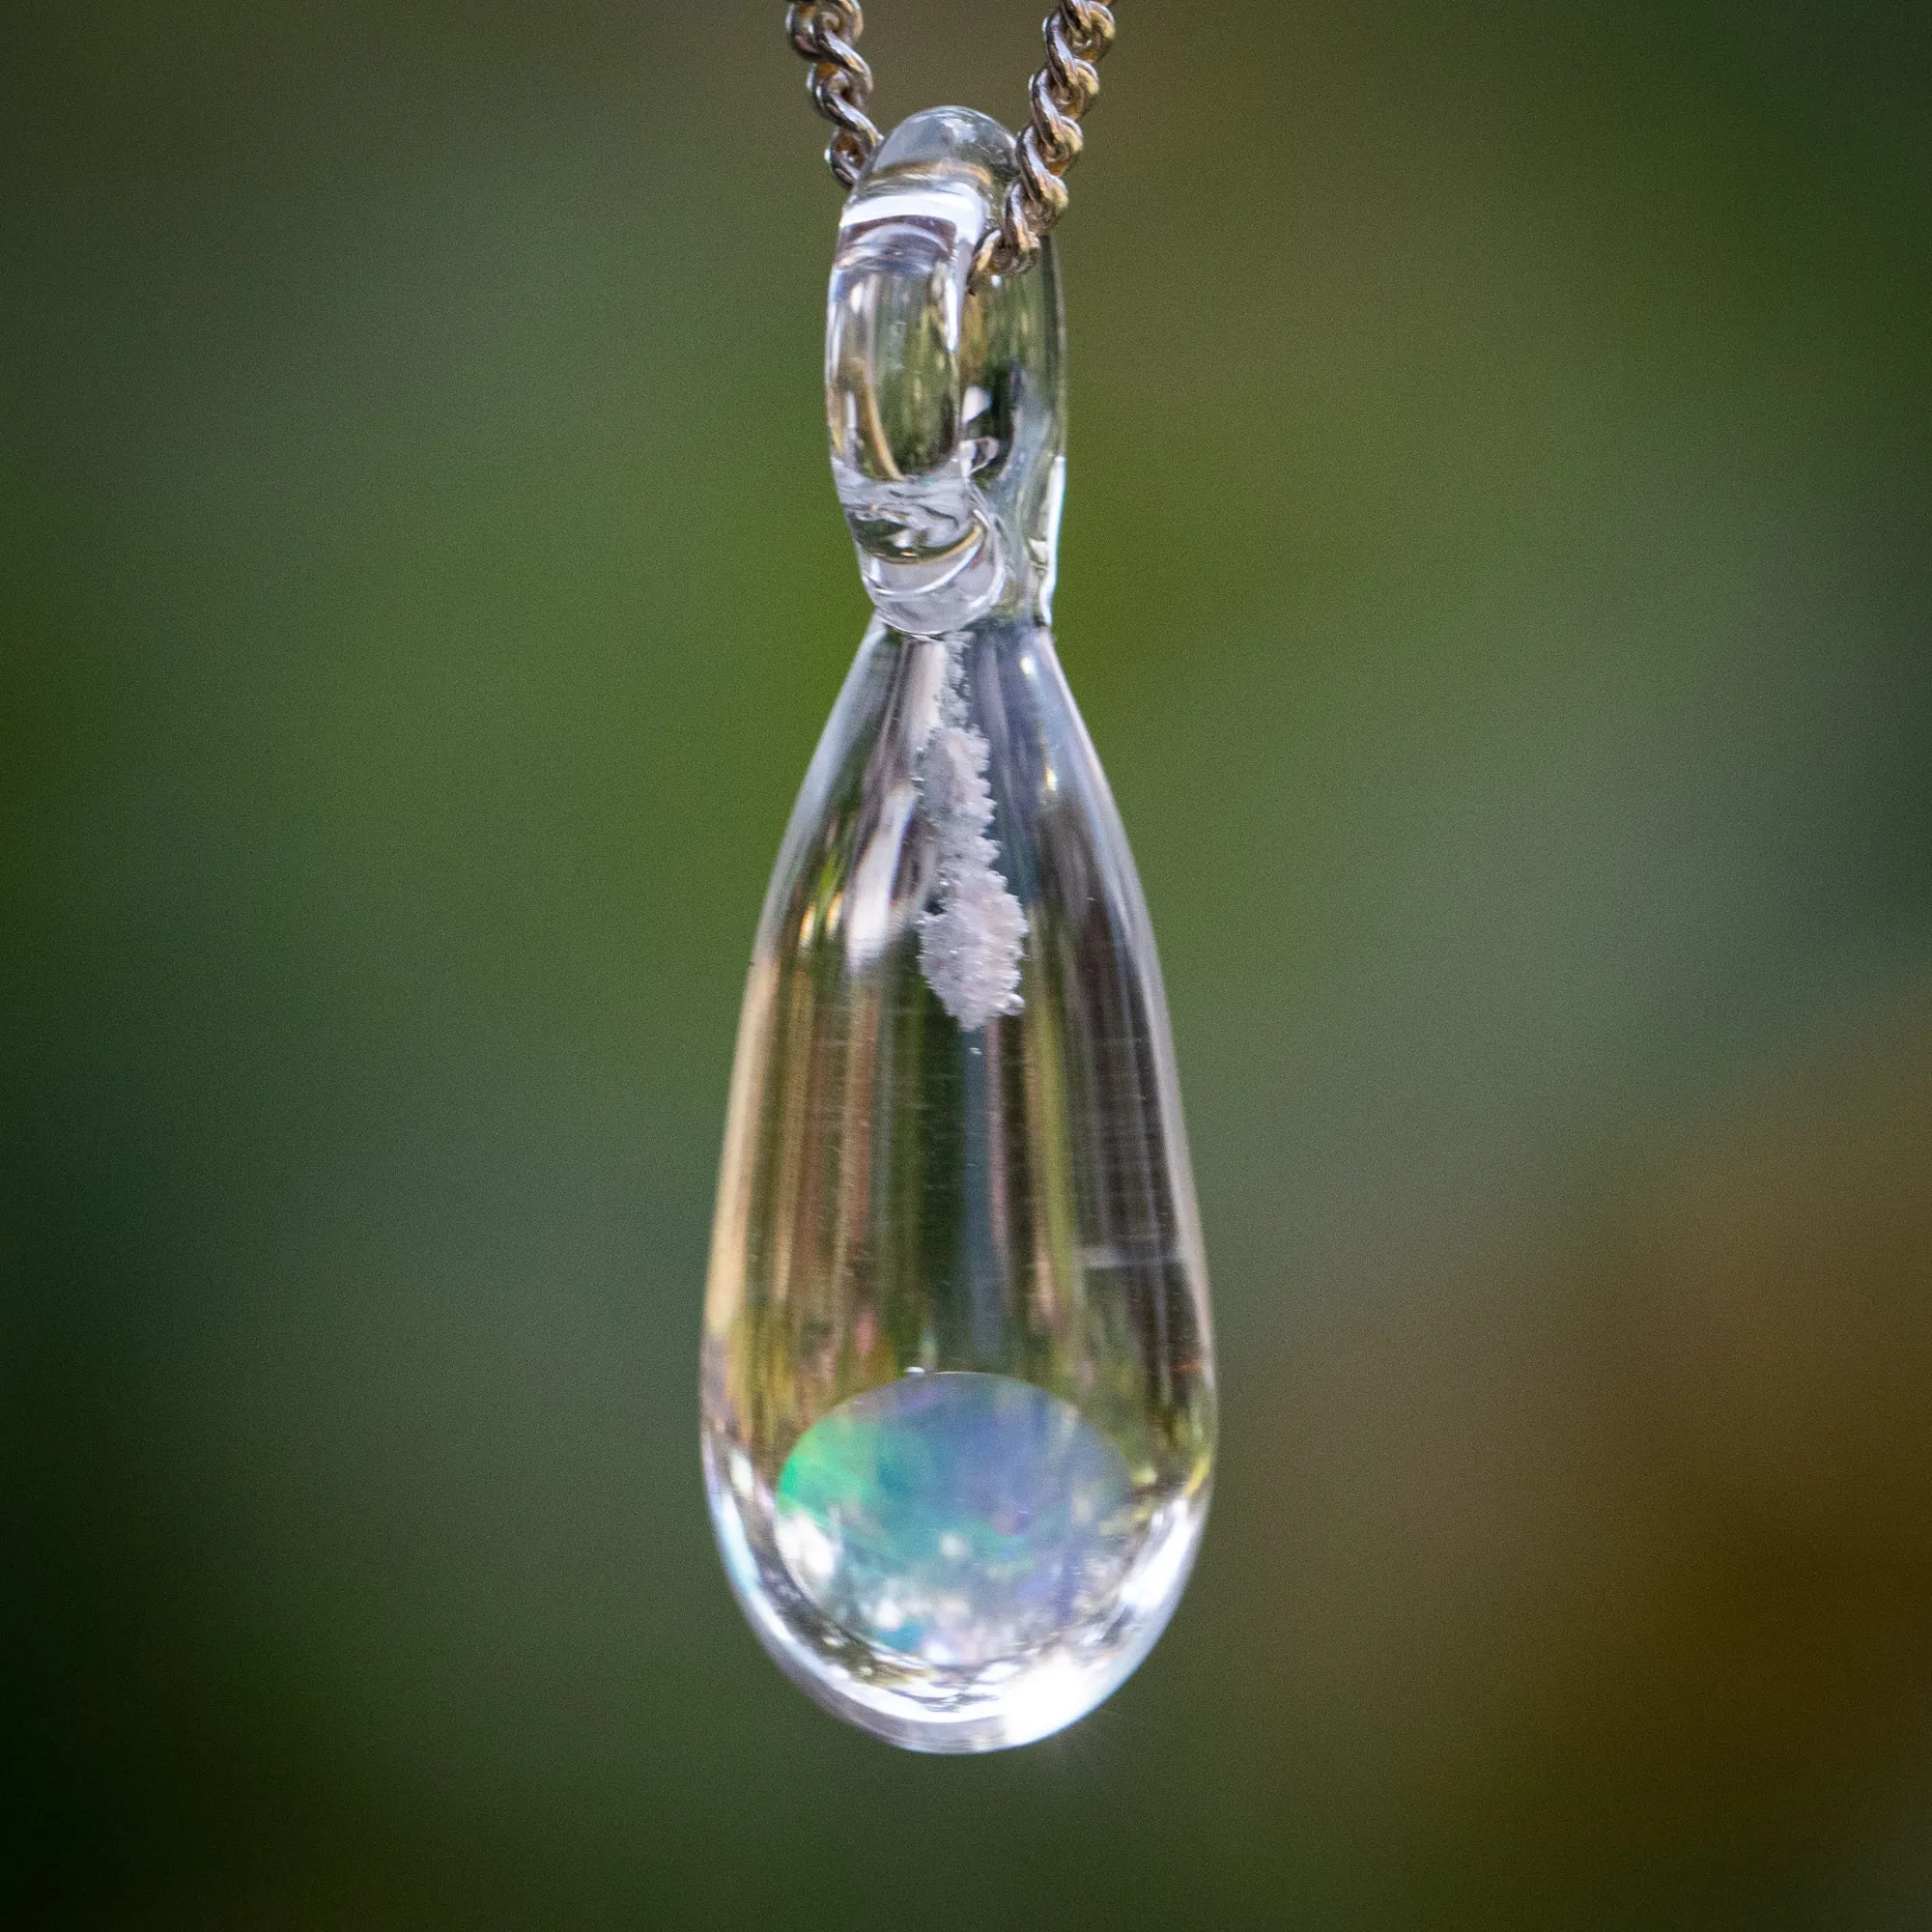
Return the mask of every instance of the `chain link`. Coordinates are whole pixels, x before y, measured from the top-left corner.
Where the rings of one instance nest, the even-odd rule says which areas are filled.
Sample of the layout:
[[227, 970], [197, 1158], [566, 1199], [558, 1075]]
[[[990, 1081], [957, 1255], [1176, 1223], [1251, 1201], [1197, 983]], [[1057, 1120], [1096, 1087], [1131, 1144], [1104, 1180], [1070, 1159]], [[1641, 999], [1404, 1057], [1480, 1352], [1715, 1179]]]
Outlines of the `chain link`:
[[[1097, 63], [1114, 43], [1114, 12], [1098, 0], [1061, 0], [1042, 26], [1047, 58], [1030, 83], [1031, 120], [1019, 137], [1019, 175], [1008, 192], [1001, 221], [984, 239], [975, 265], [975, 278], [1023, 273], [1037, 261], [1042, 240], [1065, 213], [1069, 198], [1065, 177], [1083, 150], [1081, 120], [1099, 92]], [[807, 86], [815, 108], [836, 126], [825, 158], [841, 185], [850, 189], [880, 142], [880, 132], [864, 111], [872, 90], [872, 72], [855, 46], [864, 29], [860, 0], [804, 0], [788, 8], [787, 31], [794, 48], [812, 64]]]
[[864, 111], [873, 86], [870, 68], [858, 52], [855, 44], [864, 30], [860, 0], [805, 0], [788, 8], [787, 32], [794, 48], [811, 64], [807, 89], [817, 111], [836, 125], [825, 160], [841, 185], [849, 189], [879, 144], [880, 132]]

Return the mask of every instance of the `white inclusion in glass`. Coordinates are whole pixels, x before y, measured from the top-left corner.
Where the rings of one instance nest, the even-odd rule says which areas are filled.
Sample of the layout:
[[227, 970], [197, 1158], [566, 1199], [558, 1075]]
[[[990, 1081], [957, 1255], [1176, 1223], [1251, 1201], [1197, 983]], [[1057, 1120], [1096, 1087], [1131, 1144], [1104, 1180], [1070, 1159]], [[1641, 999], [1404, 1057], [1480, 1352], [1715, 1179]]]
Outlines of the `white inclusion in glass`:
[[876, 612], [808, 774], [768, 891], [741, 1019], [706, 1299], [702, 1373], [703, 1454], [714, 1521], [732, 1585], [762, 1643], [811, 1697], [867, 1731], [915, 1749], [963, 1753], [1027, 1743], [1085, 1716], [1142, 1662], [1179, 1600], [1207, 1517], [1215, 1424], [1206, 1273], [1158, 965], [1135, 869], [1106, 782], [1058, 665], [1049, 626], [1064, 459], [1061, 308], [1052, 242], [1030, 273], [973, 288], [970, 266], [1016, 168], [1012, 137], [983, 115], [943, 108], [909, 120], [880, 149], [843, 213], [828, 305], [827, 393], [835, 479]]

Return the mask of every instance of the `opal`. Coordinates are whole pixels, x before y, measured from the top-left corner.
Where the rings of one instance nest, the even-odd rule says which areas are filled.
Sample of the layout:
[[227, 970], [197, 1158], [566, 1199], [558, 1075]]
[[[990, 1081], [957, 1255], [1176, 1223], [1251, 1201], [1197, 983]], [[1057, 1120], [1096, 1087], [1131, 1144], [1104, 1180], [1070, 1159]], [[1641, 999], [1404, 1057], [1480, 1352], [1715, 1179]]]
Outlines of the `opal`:
[[1003, 1375], [953, 1372], [907, 1378], [846, 1402], [809, 1430], [792, 1452], [778, 1483], [778, 1546], [798, 1586], [823, 1614], [855, 1637], [941, 1665], [981, 1665], [1039, 1649], [1081, 1626], [1113, 1598], [1135, 1542], [1128, 1471], [1120, 1451], [1057, 1396]]

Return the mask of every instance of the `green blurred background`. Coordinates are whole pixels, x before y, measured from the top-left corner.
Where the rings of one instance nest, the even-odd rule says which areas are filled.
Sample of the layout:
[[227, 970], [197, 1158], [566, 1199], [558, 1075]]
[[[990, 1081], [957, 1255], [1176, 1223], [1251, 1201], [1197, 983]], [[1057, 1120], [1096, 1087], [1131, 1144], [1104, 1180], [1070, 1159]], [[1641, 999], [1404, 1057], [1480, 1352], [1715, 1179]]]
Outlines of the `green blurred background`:
[[[1837, 0], [1125, 2], [1064, 242], [1072, 337], [1072, 466], [1060, 606], [1063, 655], [1117, 789], [1162, 937], [1221, 1322], [1226, 1431], [1217, 1510], [1195, 1583], [1161, 1649], [1113, 1703], [1060, 1740], [980, 1762], [905, 1757], [820, 1717], [759, 1655], [710, 1550], [695, 1449], [698, 1300], [735, 1009], [766, 867], [867, 611], [827, 475], [817, 371], [836, 198], [776, 1], [24, 0], [7, 9], [0, 256], [0, 937], [7, 1054], [0, 1172], [12, 1670], [0, 1919], [39, 1927], [1923, 1927], [1932, 1918], [1932, 103], [1918, 9]], [[876, 0], [867, 31], [884, 123], [943, 99], [1017, 114], [1042, 0]]]

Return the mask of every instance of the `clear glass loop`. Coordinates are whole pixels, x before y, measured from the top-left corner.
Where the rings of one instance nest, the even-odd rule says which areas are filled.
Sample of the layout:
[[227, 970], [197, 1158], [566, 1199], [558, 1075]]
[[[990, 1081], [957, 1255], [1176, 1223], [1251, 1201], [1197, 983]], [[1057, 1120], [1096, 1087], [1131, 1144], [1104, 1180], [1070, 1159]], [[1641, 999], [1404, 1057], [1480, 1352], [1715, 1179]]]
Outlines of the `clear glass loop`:
[[1012, 175], [1012, 140], [985, 117], [949, 108], [915, 118], [885, 143], [845, 212], [829, 304], [827, 385], [835, 477], [877, 611], [808, 773], [765, 902], [741, 1022], [707, 1293], [702, 1386], [705, 1464], [715, 1522], [733, 1586], [764, 1646], [810, 1695], [865, 1729], [916, 1749], [965, 1752], [1029, 1742], [1085, 1715], [1147, 1655], [1179, 1600], [1206, 1518], [1215, 1432], [1206, 1273], [1158, 965], [1132, 856], [1046, 630], [1063, 465], [1061, 321], [1051, 244], [1032, 274], [972, 290], [969, 265]]
[[835, 483], [858, 550], [865, 585], [885, 621], [912, 635], [943, 635], [994, 611], [1048, 621], [1064, 463], [1062, 323], [1057, 276], [1050, 257], [1037, 273], [972, 285], [972, 262], [998, 213], [1014, 164], [1012, 137], [988, 118], [963, 109], [937, 109], [907, 122], [887, 140], [850, 197], [841, 217], [828, 307], [826, 393]]

